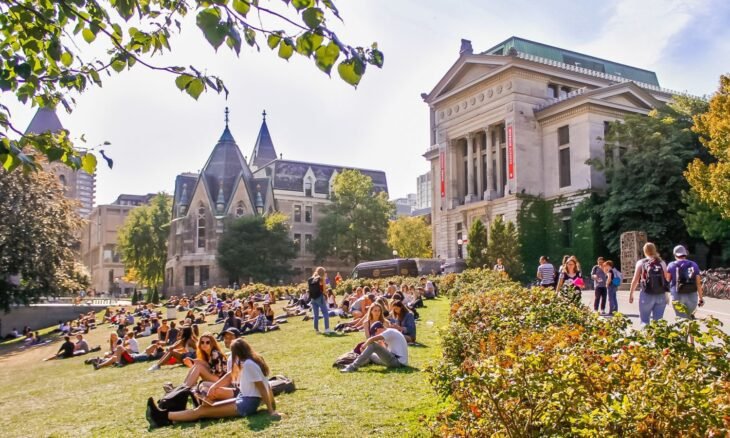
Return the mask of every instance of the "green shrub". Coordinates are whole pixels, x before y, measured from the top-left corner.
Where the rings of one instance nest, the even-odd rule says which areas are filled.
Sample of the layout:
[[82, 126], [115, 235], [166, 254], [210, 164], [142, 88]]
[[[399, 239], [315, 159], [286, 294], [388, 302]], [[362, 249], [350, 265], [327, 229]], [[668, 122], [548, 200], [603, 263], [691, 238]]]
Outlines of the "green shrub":
[[[343, 295], [347, 293], [350, 293], [358, 287], [363, 287], [368, 286], [372, 288], [377, 285], [380, 290], [385, 290], [391, 281], [398, 285], [417, 286], [420, 284], [420, 277], [391, 276], [393, 277], [387, 277], [375, 279], [367, 278], [347, 279], [340, 282], [334, 290], [336, 295]], [[440, 283], [444, 276], [427, 276], [428, 279], [434, 283], [439, 290], [439, 293], [442, 293]]]
[[[528, 290], [512, 282], [503, 281], [491, 272], [472, 270], [459, 275], [454, 284], [458, 297], [454, 299], [450, 324], [443, 334], [443, 359], [428, 369], [430, 381], [441, 395], [452, 402], [449, 409], [438, 415], [431, 424], [433, 434], [448, 436], [727, 436], [730, 431], [730, 336], [721, 331], [719, 321], [711, 319], [704, 323], [692, 320], [670, 325], [661, 321], [641, 331], [630, 330], [630, 320], [619, 314], [610, 319], [600, 318], [580, 304], [576, 305], [552, 291], [538, 288]], [[688, 333], [694, 337], [694, 346], [686, 341]]]

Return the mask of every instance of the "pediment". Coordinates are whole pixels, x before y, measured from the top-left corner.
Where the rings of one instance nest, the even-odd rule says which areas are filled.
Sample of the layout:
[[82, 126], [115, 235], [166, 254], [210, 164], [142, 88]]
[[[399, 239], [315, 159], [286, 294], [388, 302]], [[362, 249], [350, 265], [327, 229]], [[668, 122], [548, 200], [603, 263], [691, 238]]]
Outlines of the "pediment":
[[433, 89], [424, 99], [428, 102], [432, 102], [443, 96], [466, 87], [479, 81], [489, 77], [504, 66], [508, 61], [507, 57], [490, 55], [465, 55], [460, 57]]
[[661, 105], [661, 103], [649, 93], [631, 82], [611, 86], [604, 89], [595, 90], [592, 94], [591, 99], [598, 100], [617, 105], [637, 108], [645, 110], [651, 110]]

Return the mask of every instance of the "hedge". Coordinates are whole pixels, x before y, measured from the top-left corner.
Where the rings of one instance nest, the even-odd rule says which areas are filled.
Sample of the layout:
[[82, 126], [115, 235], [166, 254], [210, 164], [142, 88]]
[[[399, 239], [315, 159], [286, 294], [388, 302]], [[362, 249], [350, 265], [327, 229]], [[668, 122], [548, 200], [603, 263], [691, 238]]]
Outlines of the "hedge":
[[[722, 331], [718, 320], [688, 321], [672, 324], [661, 321], [639, 331], [632, 330], [629, 319], [619, 314], [609, 319], [601, 318], [581, 304], [576, 305], [548, 290], [537, 288], [527, 289], [484, 270], [470, 270], [454, 278], [453, 302], [450, 321], [443, 334], [443, 358], [427, 369], [430, 381], [450, 407], [428, 422], [433, 434], [444, 436], [673, 436], [728, 436], [730, 429], [730, 337]], [[694, 346], [687, 342], [688, 333], [694, 337]]]

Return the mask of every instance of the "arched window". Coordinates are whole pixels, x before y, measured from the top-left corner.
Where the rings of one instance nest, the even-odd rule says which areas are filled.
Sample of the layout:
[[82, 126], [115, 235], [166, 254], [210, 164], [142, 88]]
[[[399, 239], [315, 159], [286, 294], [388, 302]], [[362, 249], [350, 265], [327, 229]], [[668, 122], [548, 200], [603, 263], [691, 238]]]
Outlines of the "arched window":
[[197, 229], [197, 248], [205, 248], [206, 233], [206, 229], [205, 208], [201, 206], [198, 210]]
[[236, 212], [235, 214], [237, 218], [243, 216], [245, 212], [245, 209], [242, 201], [238, 201], [240, 202], [237, 205]]

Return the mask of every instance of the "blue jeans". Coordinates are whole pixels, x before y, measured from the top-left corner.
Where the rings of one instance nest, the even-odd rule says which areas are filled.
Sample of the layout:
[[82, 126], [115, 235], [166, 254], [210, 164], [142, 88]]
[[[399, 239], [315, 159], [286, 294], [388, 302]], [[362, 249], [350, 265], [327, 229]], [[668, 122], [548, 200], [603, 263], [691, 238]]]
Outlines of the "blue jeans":
[[325, 300], [323, 295], [318, 298], [311, 300], [311, 304], [313, 312], [314, 318], [313, 317], [315, 330], [319, 330], [319, 325], [320, 311], [324, 320], [324, 324], [325, 330], [329, 330], [329, 312], [327, 304]]
[[641, 291], [639, 297], [639, 305], [640, 319], [642, 324], [649, 324], [650, 319], [657, 320], [662, 319], [666, 306], [666, 301], [665, 294], [649, 294]]
[[617, 292], [617, 287], [612, 285], [608, 287], [608, 291], [609, 313], [612, 313], [611, 314], [618, 311]]
[[261, 402], [261, 397], [249, 397], [243, 396], [239, 394], [236, 398], [235, 402], [237, 410], [239, 416], [246, 416], [254, 414], [258, 409]]
[[672, 292], [672, 300], [677, 301], [687, 307], [688, 313], [681, 312], [675, 308], [675, 313], [678, 318], [693, 318], [694, 313], [697, 308], [699, 299], [697, 292], [689, 293], [678, 293], [675, 291]]

